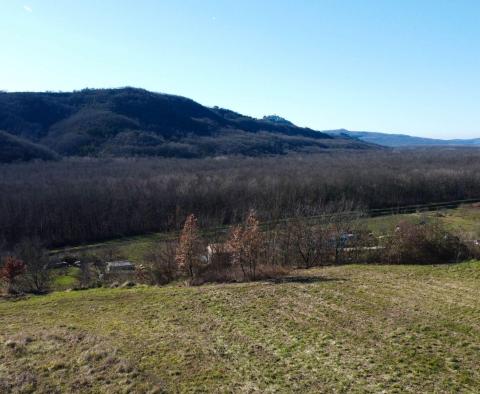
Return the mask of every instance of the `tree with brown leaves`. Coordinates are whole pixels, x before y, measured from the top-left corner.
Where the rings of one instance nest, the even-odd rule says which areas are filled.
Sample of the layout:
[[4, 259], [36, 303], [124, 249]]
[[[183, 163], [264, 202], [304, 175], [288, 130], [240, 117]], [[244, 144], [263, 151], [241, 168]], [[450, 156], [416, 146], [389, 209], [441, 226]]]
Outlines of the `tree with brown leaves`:
[[254, 211], [251, 209], [244, 225], [235, 227], [231, 232], [230, 237], [227, 243], [232, 253], [232, 263], [241, 267], [245, 279], [256, 280], [256, 271], [264, 250], [264, 242], [263, 235], [260, 230], [259, 222]]
[[26, 272], [26, 267], [25, 263], [21, 260], [11, 256], [9, 256], [4, 259], [4, 264], [0, 272], [0, 279], [6, 283], [7, 293], [13, 293], [15, 290], [15, 285], [17, 277], [18, 277]]
[[187, 273], [191, 282], [194, 279], [202, 263], [202, 259], [203, 243], [199, 233], [197, 220], [194, 214], [190, 214], [187, 218], [181, 233], [176, 253], [175, 260], [179, 269]]

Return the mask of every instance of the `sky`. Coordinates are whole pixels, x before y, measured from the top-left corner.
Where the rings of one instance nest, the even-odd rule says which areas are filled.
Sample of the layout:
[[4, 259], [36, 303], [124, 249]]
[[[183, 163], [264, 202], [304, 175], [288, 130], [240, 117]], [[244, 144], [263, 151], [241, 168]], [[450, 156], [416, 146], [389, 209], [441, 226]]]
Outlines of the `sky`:
[[131, 86], [188, 97], [208, 106], [216, 105], [255, 117], [272, 114], [280, 115], [299, 125], [321, 130], [344, 128], [355, 130], [394, 132], [437, 138], [480, 138], [480, 0], [137, 0], [0, 0], [0, 91], [68, 91], [81, 89]]

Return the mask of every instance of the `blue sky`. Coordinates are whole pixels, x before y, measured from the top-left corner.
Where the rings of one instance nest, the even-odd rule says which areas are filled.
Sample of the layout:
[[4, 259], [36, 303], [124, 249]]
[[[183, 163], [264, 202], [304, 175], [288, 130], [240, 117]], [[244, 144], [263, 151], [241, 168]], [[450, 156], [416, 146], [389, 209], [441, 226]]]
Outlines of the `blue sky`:
[[271, 114], [281, 115], [300, 125], [320, 129], [345, 128], [356, 130], [399, 132], [432, 137], [480, 137], [480, 0], [247, 0], [75, 0], [0, 0], [0, 89], [10, 91], [72, 90], [87, 87], [108, 87], [135, 86], [155, 91], [183, 95], [209, 106], [217, 105], [256, 117]]

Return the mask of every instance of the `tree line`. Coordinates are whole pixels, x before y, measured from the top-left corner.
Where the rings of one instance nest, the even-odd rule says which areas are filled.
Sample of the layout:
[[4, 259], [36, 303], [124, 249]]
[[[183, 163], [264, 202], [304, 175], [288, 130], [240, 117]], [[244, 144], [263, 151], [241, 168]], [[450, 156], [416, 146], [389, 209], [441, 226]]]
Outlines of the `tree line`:
[[[189, 285], [199, 285], [209, 282], [240, 282], [262, 280], [282, 280], [294, 269], [354, 263], [421, 264], [455, 263], [480, 256], [479, 246], [461, 239], [457, 234], [452, 234], [435, 219], [399, 222], [393, 233], [378, 237], [369, 231], [358, 215], [342, 212], [326, 215], [321, 220], [314, 223], [299, 217], [262, 228], [254, 210], [250, 210], [244, 222], [230, 227], [228, 231], [222, 234], [205, 235], [201, 230], [195, 214], [188, 215], [177, 239], [161, 240], [152, 245], [141, 261], [136, 262], [134, 272], [127, 277], [136, 281], [123, 283], [129, 286], [138, 283], [161, 285], [182, 279]], [[22, 241], [12, 253], [0, 253], [0, 288], [8, 295], [22, 294], [26, 292], [41, 293], [51, 290], [52, 280], [59, 268], [54, 257], [49, 257], [40, 244], [30, 241]], [[62, 257], [65, 263], [75, 261], [77, 289], [102, 286], [119, 286], [118, 280], [126, 280], [125, 274], [108, 272], [106, 261], [123, 258], [114, 251], [104, 251]]]
[[0, 166], [0, 241], [8, 249], [26, 238], [36, 240], [47, 247], [79, 244], [151, 232], [179, 230], [189, 213], [195, 213], [202, 227], [240, 223], [252, 207], [261, 221], [275, 220], [289, 217], [314, 215], [329, 211], [370, 209], [475, 198], [480, 197], [480, 151], [472, 149], [429, 149], [379, 152], [350, 152], [258, 158], [237, 157], [194, 160], [168, 159], [67, 159], [57, 162], [43, 162], [8, 164]]

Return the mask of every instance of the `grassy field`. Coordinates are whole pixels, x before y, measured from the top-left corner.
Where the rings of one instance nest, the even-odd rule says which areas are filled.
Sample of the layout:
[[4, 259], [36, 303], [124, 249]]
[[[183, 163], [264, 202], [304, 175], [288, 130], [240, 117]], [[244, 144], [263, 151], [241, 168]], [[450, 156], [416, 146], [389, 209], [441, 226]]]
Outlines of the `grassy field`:
[[300, 271], [281, 281], [195, 287], [178, 285], [62, 292], [16, 301], [0, 301], [0, 392], [104, 392], [362, 392], [480, 392], [480, 262], [471, 262], [449, 266], [348, 266]]
[[480, 238], [480, 207], [476, 204], [464, 205], [454, 209], [447, 209], [436, 211], [431, 211], [407, 214], [374, 217], [364, 219], [366, 226], [379, 235], [391, 232], [399, 221], [406, 220], [412, 221], [435, 220], [441, 223], [449, 230], [457, 234], [468, 236], [470, 238]]

